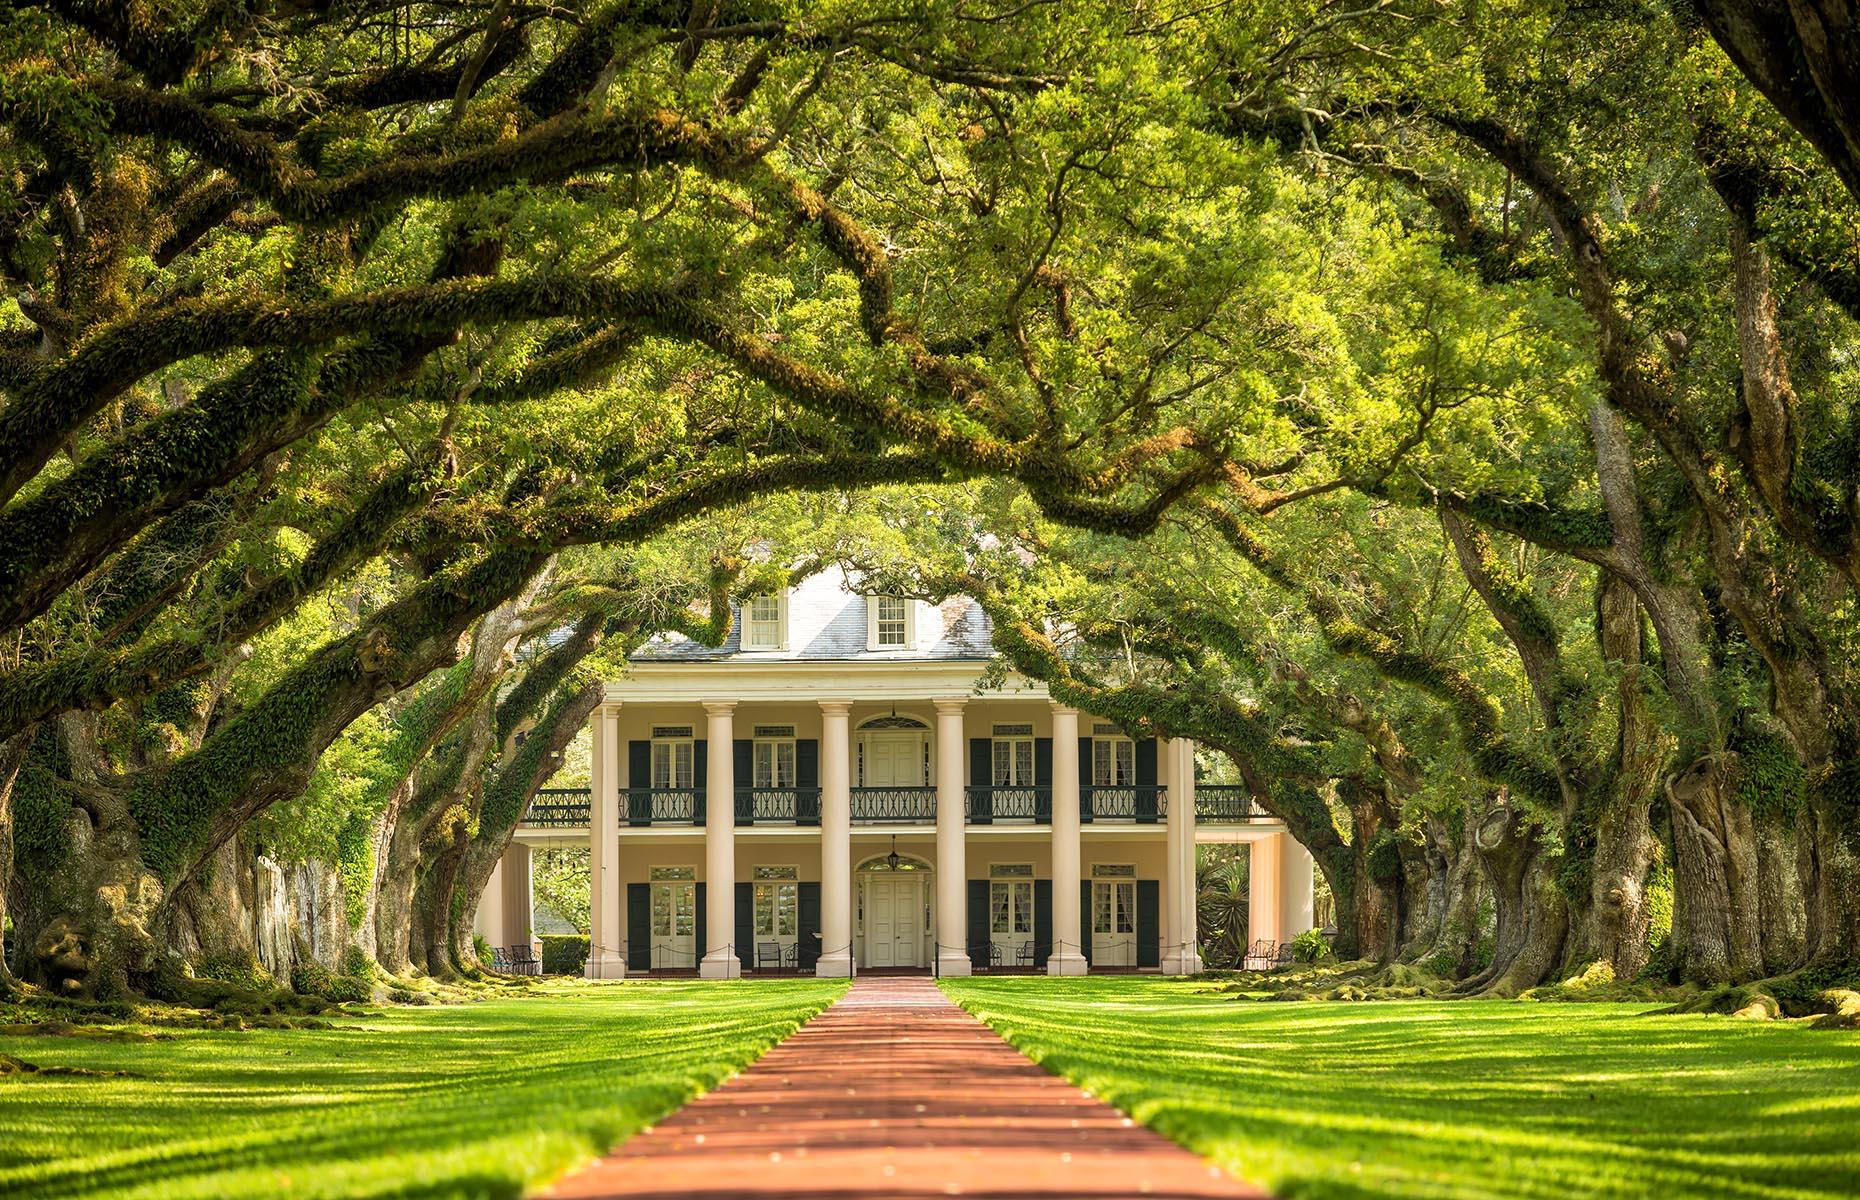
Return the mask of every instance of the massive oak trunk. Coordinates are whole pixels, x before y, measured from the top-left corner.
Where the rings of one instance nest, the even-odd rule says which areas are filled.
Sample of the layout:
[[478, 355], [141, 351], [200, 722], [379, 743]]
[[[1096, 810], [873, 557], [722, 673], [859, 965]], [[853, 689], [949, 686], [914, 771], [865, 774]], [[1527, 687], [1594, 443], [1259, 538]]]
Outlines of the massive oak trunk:
[[1546, 850], [1540, 833], [1532, 819], [1501, 800], [1489, 809], [1476, 827], [1473, 842], [1489, 881], [1497, 914], [1492, 964], [1460, 985], [1463, 993], [1511, 997], [1547, 979], [1562, 960], [1569, 919], [1565, 897], [1556, 880], [1557, 862]]
[[1348, 776], [1338, 781], [1339, 795], [1351, 813], [1349, 905], [1338, 899], [1339, 930], [1348, 922], [1354, 932], [1356, 956], [1387, 962], [1395, 958], [1404, 922], [1405, 881], [1396, 830], [1398, 818], [1381, 786], [1371, 781]]
[[33, 977], [71, 994], [118, 995], [150, 980], [171, 918], [173, 889], [193, 878], [259, 811], [301, 792], [324, 749], [363, 712], [458, 655], [460, 635], [479, 615], [525, 586], [546, 559], [531, 551], [494, 551], [473, 565], [428, 581], [376, 614], [357, 631], [318, 650], [193, 751], [172, 762], [119, 779], [99, 775], [87, 715], [70, 714], [56, 721], [56, 737], [41, 736], [23, 771], [37, 845], [16, 916]]
[[1579, 797], [1566, 839], [1587, 869], [1586, 888], [1579, 876], [1571, 889], [1571, 932], [1567, 966], [1574, 970], [1596, 961], [1608, 963], [1617, 979], [1633, 978], [1646, 965], [1649, 953], [1646, 884], [1658, 846], [1651, 829], [1651, 812], [1669, 745], [1647, 706], [1643, 683], [1641, 609], [1634, 587], [1617, 575], [1603, 574], [1597, 602], [1597, 639], [1603, 660], [1618, 672], [1613, 707], [1616, 715], [1615, 746], [1604, 768], [1589, 773], [1595, 778], [1588, 795]]

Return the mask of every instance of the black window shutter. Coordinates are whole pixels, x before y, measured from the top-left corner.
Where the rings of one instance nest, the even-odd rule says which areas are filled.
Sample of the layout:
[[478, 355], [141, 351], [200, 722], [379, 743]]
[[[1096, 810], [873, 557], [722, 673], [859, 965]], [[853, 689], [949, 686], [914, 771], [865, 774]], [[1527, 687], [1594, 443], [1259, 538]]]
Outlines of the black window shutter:
[[1091, 911], [1093, 880], [1083, 878], [1080, 883], [1080, 939], [1079, 952], [1089, 965], [1092, 953], [1092, 916]]
[[[970, 785], [976, 789], [988, 789], [992, 783], [992, 740], [988, 738], [971, 738], [970, 743]], [[982, 790], [971, 798], [969, 820], [976, 824], [991, 824], [991, 801], [987, 790]]]
[[1049, 738], [1036, 738], [1034, 748], [1036, 787], [1045, 788], [1045, 792], [1037, 792], [1035, 798], [1035, 823], [1045, 824], [1051, 822], [1051, 793], [1053, 758], [1053, 740]]
[[819, 935], [821, 930], [821, 883], [803, 881], [798, 888], [797, 923], [797, 959], [799, 971], [812, 974], [822, 949]]
[[973, 970], [983, 971], [988, 968], [990, 960], [990, 927], [989, 896], [990, 882], [986, 879], [972, 879], [967, 881], [967, 925], [968, 951]]
[[1080, 818], [1082, 822], [1090, 822], [1092, 815], [1092, 806], [1090, 799], [1093, 782], [1093, 738], [1081, 736], [1078, 740], [1079, 755], [1080, 805]]
[[642, 971], [651, 969], [650, 900], [648, 883], [627, 884], [627, 970]]
[[734, 739], [733, 744], [733, 782], [735, 795], [732, 799], [735, 806], [735, 823], [739, 825], [753, 824], [753, 805], [744, 803], [742, 799], [753, 784], [753, 742], [748, 739]]
[[819, 787], [819, 743], [817, 739], [796, 739], [796, 786], [802, 790], [796, 801], [797, 824], [816, 826], [819, 822], [819, 797], [817, 791], [808, 791]]
[[1156, 794], [1154, 790], [1157, 784], [1158, 744], [1154, 738], [1135, 741], [1134, 752], [1135, 783], [1139, 789], [1136, 810], [1137, 821], [1144, 823], [1155, 823], [1158, 819], [1158, 807]]
[[734, 891], [734, 937], [736, 954], [744, 968], [750, 968], [753, 963], [753, 903], [752, 884], [747, 882], [737, 882]]
[[694, 809], [694, 823], [701, 825], [706, 822], [708, 797], [707, 793], [708, 767], [707, 740], [694, 740], [693, 782], [697, 793]]
[[693, 967], [708, 953], [708, 913], [706, 897], [707, 893], [707, 884], [699, 881], [695, 888], [696, 925]]
[[1160, 881], [1139, 879], [1137, 883], [1137, 966], [1142, 967], [1160, 967]]
[[644, 740], [632, 740], [628, 746], [628, 811], [629, 824], [645, 825], [650, 823], [651, 809], [650, 797], [645, 790], [651, 786], [651, 742]]
[[1053, 931], [1052, 881], [1048, 879], [1035, 879], [1034, 884], [1035, 908], [1034, 937], [1035, 947], [1034, 964], [1037, 969], [1045, 969], [1052, 949]]
[[1156, 739], [1142, 739], [1135, 742], [1134, 752], [1135, 783], [1140, 786], [1155, 786], [1158, 782], [1158, 745]]

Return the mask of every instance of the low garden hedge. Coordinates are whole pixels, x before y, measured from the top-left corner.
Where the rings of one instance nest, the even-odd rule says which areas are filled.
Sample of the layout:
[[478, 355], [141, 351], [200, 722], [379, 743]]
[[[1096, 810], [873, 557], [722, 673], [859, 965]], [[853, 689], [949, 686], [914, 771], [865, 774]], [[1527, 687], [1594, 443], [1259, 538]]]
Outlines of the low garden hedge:
[[542, 936], [541, 969], [544, 974], [577, 975], [581, 973], [590, 952], [590, 936], [575, 934], [571, 935], [546, 935]]

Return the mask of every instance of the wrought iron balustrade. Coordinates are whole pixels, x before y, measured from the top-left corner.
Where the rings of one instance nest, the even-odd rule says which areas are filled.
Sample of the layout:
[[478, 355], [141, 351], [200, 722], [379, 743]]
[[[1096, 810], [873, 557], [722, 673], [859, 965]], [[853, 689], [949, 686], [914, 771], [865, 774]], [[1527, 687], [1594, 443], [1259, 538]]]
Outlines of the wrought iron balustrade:
[[1257, 807], [1249, 789], [1243, 785], [1229, 784], [1196, 784], [1194, 799], [1195, 816], [1198, 821], [1237, 823], [1271, 819], [1269, 815]]
[[706, 818], [705, 795], [703, 789], [650, 788], [625, 788], [627, 822], [631, 825], [684, 824], [703, 824]]
[[851, 820], [856, 823], [933, 823], [936, 816], [936, 788], [929, 786], [903, 786], [899, 787], [859, 787], [851, 789]]
[[1052, 810], [1050, 785], [985, 787], [973, 786], [967, 787], [968, 813], [971, 823], [981, 824], [1002, 821], [1023, 821], [1038, 824], [1050, 824]]
[[820, 792], [819, 787], [740, 787], [735, 790], [735, 824], [740, 825], [786, 823], [804, 825], [819, 824]]
[[1166, 812], [1166, 787], [1159, 785], [1140, 785], [1084, 786], [1081, 790], [1081, 819], [1085, 821], [1126, 820], [1141, 823], [1156, 823]]
[[563, 828], [585, 827], [589, 824], [591, 807], [589, 789], [554, 788], [538, 790], [520, 824], [534, 827]]

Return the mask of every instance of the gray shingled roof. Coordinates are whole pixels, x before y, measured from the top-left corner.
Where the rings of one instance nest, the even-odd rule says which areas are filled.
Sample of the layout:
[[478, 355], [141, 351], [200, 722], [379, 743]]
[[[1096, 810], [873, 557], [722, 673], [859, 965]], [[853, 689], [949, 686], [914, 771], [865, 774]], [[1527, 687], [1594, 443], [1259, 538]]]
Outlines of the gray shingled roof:
[[867, 651], [866, 597], [851, 590], [842, 571], [830, 569], [801, 582], [788, 592], [788, 649], [744, 652], [741, 647], [741, 613], [733, 608], [732, 632], [722, 647], [711, 648], [676, 634], [663, 634], [650, 640], [630, 657], [636, 662], [721, 661], [739, 657], [746, 660], [801, 661], [888, 660], [986, 660], [993, 656], [990, 621], [977, 603], [966, 597], [951, 597], [938, 607], [924, 606], [919, 610], [918, 649]]

